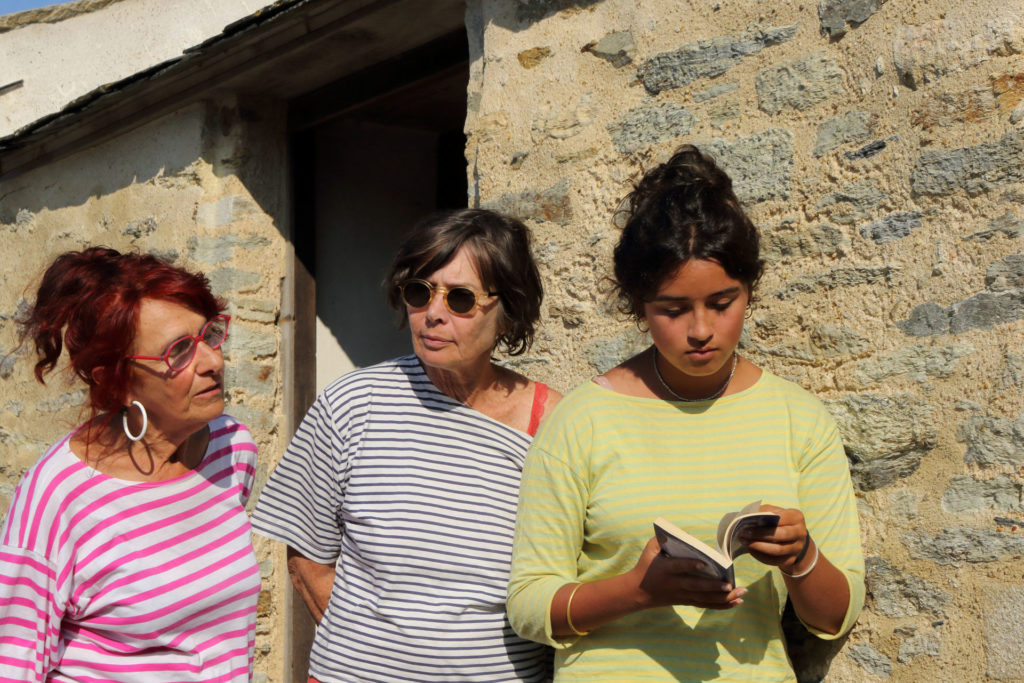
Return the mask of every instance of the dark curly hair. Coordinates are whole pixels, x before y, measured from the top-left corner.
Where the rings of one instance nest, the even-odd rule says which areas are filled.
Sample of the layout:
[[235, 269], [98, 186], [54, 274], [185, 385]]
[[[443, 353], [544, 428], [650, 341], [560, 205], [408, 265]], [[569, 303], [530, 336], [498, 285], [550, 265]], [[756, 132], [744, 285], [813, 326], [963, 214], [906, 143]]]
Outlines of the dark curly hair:
[[407, 280], [417, 278], [424, 279], [447, 264], [463, 246], [467, 247], [475, 260], [484, 288], [499, 293], [501, 309], [497, 344], [504, 345], [509, 355], [518, 355], [526, 351], [532, 343], [543, 297], [542, 283], [530, 249], [530, 233], [527, 227], [517, 219], [484, 209], [460, 209], [432, 214], [416, 225], [401, 244], [385, 279], [388, 305], [395, 310], [404, 313], [405, 309], [401, 294], [401, 285]]
[[613, 256], [615, 285], [621, 311], [637, 320], [643, 318], [643, 303], [652, 300], [666, 279], [689, 259], [713, 260], [719, 263], [730, 277], [744, 283], [751, 296], [763, 272], [764, 261], [759, 257], [759, 232], [747, 216], [732, 189], [732, 181], [716, 164], [713, 159], [691, 144], [679, 147], [669, 160], [646, 173], [625, 200], [626, 222]]

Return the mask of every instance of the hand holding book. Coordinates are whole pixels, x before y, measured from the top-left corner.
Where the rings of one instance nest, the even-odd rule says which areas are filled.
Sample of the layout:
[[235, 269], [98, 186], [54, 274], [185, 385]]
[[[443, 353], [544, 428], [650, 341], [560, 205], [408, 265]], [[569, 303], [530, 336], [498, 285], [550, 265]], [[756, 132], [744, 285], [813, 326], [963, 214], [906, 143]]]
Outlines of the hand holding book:
[[719, 522], [717, 533], [717, 548], [711, 547], [660, 516], [654, 523], [655, 535], [659, 542], [664, 555], [675, 558], [689, 558], [699, 560], [704, 564], [708, 576], [735, 585], [734, 559], [749, 551], [744, 542], [754, 534], [759, 537], [772, 532], [777, 528], [780, 518], [778, 513], [761, 509], [761, 501], [754, 501], [738, 511], [725, 514]]

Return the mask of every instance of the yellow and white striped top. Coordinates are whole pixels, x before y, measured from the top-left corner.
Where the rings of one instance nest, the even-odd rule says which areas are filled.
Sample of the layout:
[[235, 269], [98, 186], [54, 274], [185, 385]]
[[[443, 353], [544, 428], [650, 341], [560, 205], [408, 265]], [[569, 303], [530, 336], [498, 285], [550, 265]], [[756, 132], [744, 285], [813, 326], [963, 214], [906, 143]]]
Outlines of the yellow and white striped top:
[[736, 561], [736, 583], [749, 589], [741, 606], [724, 612], [685, 606], [656, 608], [636, 613], [606, 625], [581, 638], [552, 638], [549, 608], [554, 593], [567, 582], [596, 580], [629, 571], [653, 533], [652, 520], [662, 515], [714, 548], [718, 519], [754, 500], [802, 511], [816, 544], [849, 581], [851, 601], [841, 632], [850, 630], [864, 601], [864, 567], [856, 509], [847, 462], [835, 423], [821, 402], [801, 388], [766, 371], [751, 389], [712, 401], [688, 403], [625, 396], [588, 382], [565, 397], [543, 424], [528, 453], [521, 486], [507, 607], [510, 622], [519, 635], [556, 647], [555, 681], [796, 681], [784, 648], [780, 618], [788, 594], [779, 572], [745, 554]]

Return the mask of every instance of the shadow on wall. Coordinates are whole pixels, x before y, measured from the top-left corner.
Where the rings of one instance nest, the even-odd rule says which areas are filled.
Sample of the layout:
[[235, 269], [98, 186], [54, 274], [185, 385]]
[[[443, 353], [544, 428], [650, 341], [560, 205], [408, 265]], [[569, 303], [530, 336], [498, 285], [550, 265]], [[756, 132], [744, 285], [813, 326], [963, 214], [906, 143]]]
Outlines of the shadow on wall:
[[519, 2], [507, 3], [503, 6], [504, 12], [496, 12], [488, 17], [489, 21], [505, 29], [513, 31], [525, 30], [535, 23], [548, 16], [572, 9], [584, 9], [602, 2], [604, 0], [519, 0]]

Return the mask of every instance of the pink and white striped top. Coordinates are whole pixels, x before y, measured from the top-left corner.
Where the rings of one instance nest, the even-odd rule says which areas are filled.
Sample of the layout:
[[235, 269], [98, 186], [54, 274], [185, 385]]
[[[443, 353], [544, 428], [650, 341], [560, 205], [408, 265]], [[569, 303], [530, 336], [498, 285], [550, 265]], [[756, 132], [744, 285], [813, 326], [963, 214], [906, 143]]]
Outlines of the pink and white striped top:
[[257, 597], [260, 590], [259, 570], [251, 544], [251, 529], [245, 507], [254, 479], [257, 449], [246, 427], [225, 414], [210, 423], [211, 441], [198, 469], [164, 482], [132, 482], [109, 477], [85, 465], [69, 449], [69, 436], [50, 449], [23, 478], [17, 488], [0, 537], [0, 681], [242, 682], [250, 679], [253, 661]]

